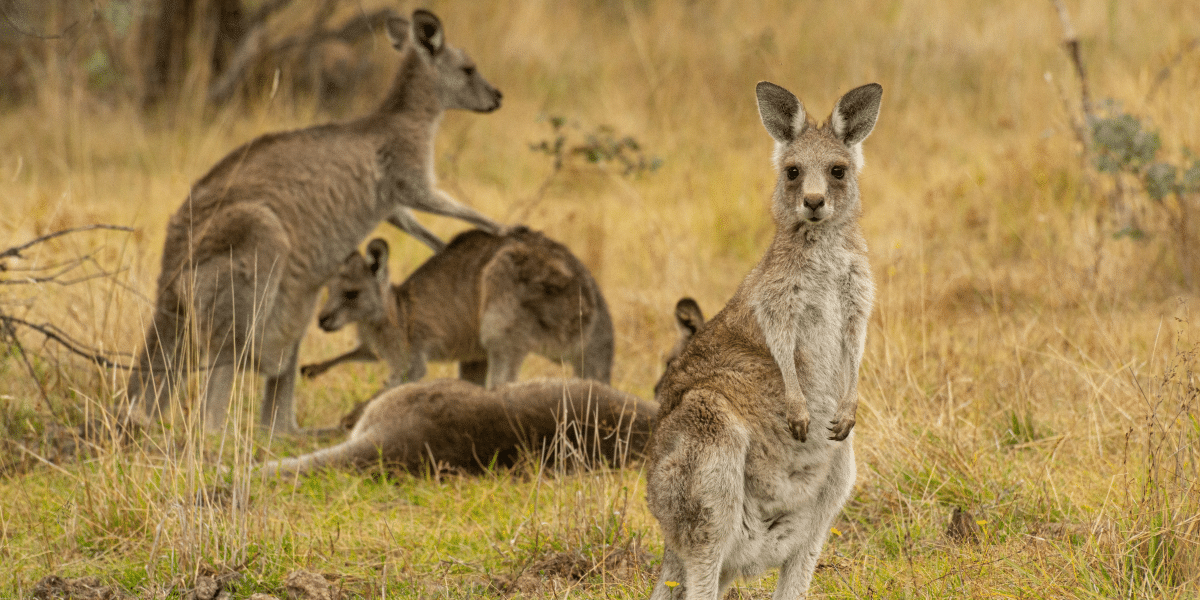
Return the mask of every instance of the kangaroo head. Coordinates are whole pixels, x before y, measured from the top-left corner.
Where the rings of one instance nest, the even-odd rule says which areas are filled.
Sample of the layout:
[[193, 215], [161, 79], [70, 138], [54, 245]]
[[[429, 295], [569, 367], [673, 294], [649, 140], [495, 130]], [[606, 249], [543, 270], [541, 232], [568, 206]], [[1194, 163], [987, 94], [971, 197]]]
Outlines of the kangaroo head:
[[411, 40], [412, 49], [433, 72], [437, 97], [443, 109], [461, 109], [479, 112], [490, 112], [499, 108], [502, 94], [479, 74], [473, 61], [463, 50], [445, 43], [445, 34], [440, 19], [429, 11], [418, 9], [413, 13], [411, 22], [398, 17], [389, 18], [386, 23], [386, 31], [394, 47], [401, 52], [405, 52]]
[[[693, 337], [705, 322], [703, 314], [697, 302], [689, 297], [684, 297], [677, 302], [675, 309], [675, 316], [679, 337], [675, 345], [665, 358], [666, 365], [670, 366], [681, 354]], [[661, 380], [656, 384], [654, 390], [657, 397]]]
[[763, 81], [756, 88], [759, 112], [764, 126], [775, 141], [774, 164], [779, 174], [773, 200], [773, 215], [778, 227], [796, 230], [820, 227], [824, 224], [836, 224], [855, 217], [860, 209], [857, 177], [863, 166], [862, 143], [874, 128], [879, 112], [883, 87], [873, 83], [853, 89], [837, 101], [828, 120], [820, 125], [808, 120], [804, 107], [792, 93], [777, 85]]
[[347, 257], [332, 280], [328, 284], [329, 296], [318, 316], [318, 324], [324, 330], [330, 332], [335, 331], [350, 323], [380, 321], [386, 318], [386, 292], [390, 286], [387, 263], [389, 249], [386, 241], [377, 237], [368, 244], [366, 257], [355, 251]]

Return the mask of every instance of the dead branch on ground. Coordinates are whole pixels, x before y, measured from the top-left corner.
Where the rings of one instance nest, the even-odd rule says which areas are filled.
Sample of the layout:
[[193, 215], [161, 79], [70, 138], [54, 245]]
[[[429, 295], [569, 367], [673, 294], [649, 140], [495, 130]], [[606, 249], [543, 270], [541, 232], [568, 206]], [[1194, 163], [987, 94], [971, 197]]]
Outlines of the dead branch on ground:
[[[66, 235], [95, 230], [106, 230], [132, 232], [131, 227], [103, 224], [97, 224], [56, 231], [0, 251], [0, 274], [9, 275], [7, 279], [0, 279], [0, 286], [51, 283], [66, 286], [100, 278], [111, 277], [120, 271], [101, 270], [72, 278], [64, 278], [86, 264], [97, 264], [93, 253], [63, 261], [25, 267], [10, 267], [4, 259], [25, 259], [24, 252], [37, 245]], [[0, 302], [0, 343], [8, 347], [12, 353], [19, 357], [30, 378], [36, 383], [46, 409], [54, 413], [45, 385], [30, 359], [30, 353], [18, 335], [18, 328], [32, 330], [57, 343], [72, 353], [106, 368], [130, 368], [116, 360], [111, 355], [89, 348], [55, 325], [48, 323], [34, 323], [7, 313], [4, 308], [4, 303]]]

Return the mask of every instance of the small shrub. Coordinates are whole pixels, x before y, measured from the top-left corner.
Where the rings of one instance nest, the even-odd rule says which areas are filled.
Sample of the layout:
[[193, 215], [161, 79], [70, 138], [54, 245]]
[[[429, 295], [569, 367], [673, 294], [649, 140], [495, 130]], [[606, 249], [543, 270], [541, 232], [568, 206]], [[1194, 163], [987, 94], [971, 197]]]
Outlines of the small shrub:
[[[1130, 183], [1149, 199], [1167, 225], [1184, 284], [1189, 289], [1195, 289], [1197, 270], [1194, 215], [1197, 199], [1200, 195], [1200, 161], [1187, 146], [1182, 149], [1183, 160], [1179, 165], [1159, 159], [1162, 144], [1159, 132], [1137, 117], [1122, 111], [1116, 102], [1109, 100], [1103, 105], [1106, 116], [1091, 118], [1092, 161], [1097, 170], [1110, 176], [1114, 184], [1114, 205], [1125, 207], [1129, 205]], [[1117, 232], [1114, 237], [1146, 238], [1150, 235], [1132, 222]]]
[[551, 137], [529, 145], [532, 152], [548, 155], [553, 161], [553, 171], [557, 174], [569, 161], [582, 159], [585, 164], [598, 165], [615, 165], [623, 176], [638, 176], [656, 171], [664, 163], [660, 157], [647, 155], [640, 141], [629, 135], [619, 136], [613, 127], [602, 124], [586, 132], [580, 124], [561, 116], [548, 116], [541, 119], [548, 124], [551, 130]]

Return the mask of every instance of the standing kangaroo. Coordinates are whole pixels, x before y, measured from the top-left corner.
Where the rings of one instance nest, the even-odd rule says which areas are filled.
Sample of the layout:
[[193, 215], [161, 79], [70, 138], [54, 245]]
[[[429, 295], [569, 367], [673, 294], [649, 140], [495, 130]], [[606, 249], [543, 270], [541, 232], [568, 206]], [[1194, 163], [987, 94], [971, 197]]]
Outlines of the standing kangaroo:
[[447, 466], [478, 473], [490, 465], [509, 466], [516, 462], [523, 448], [546, 453], [556, 460], [564, 460], [563, 451], [589, 465], [601, 461], [622, 467], [628, 459], [642, 457], [658, 406], [595, 381], [546, 379], [514, 383], [490, 391], [460, 380], [443, 379], [399, 386], [386, 391], [365, 405], [346, 442], [302, 456], [264, 463], [260, 468], [265, 473], [304, 473], [320, 468], [369, 465], [381, 462], [415, 471], [424, 466]]
[[[661, 407], [651, 441], [647, 481], [649, 507], [664, 532], [665, 550], [661, 575], [650, 597], [661, 600], [678, 595], [690, 599], [718, 599], [735, 577], [751, 577], [770, 567], [781, 567], [774, 599], [795, 599], [805, 594], [830, 527], [856, 479], [851, 436], [857, 404], [857, 382], [874, 290], [859, 221], [861, 210], [857, 178], [863, 164], [861, 144], [875, 126], [883, 91], [873, 83], [850, 91], [837, 102], [827, 123], [812, 123], [794, 94], [763, 81], [756, 88], [761, 120], [776, 143], [773, 161], [779, 174], [772, 202], [776, 234], [765, 254], [723, 310], [705, 323], [694, 304], [677, 306], [677, 318], [685, 338], [655, 389]], [[810, 434], [809, 420], [830, 424], [830, 436]]]
[[[481, 77], [467, 54], [445, 43], [441, 22], [431, 12], [416, 10], [410, 22], [393, 16], [386, 21], [387, 34], [403, 58], [391, 90], [376, 111], [355, 121], [262, 136], [227, 155], [193, 186], [190, 195], [168, 224], [153, 320], [128, 387], [129, 397], [150, 412], [163, 411], [182, 369], [199, 366], [211, 369], [204, 401], [204, 425], [212, 430], [223, 426], [236, 368], [253, 368], [266, 378], [260, 425], [282, 432], [297, 433], [293, 398], [298, 348], [316, 304], [319, 289], [336, 272], [342, 261], [384, 219], [412, 234], [436, 250], [444, 244], [415, 220], [409, 209], [456, 217], [496, 232], [498, 225], [436, 188], [432, 165], [435, 133], [445, 109], [491, 112], [499, 107], [502, 94]], [[198, 365], [187, 364], [185, 349], [195, 347], [203, 358]]]
[[460, 361], [460, 378], [491, 388], [516, 380], [525, 356], [531, 352], [572, 364], [575, 375], [609, 383], [614, 350], [613, 328], [607, 305], [589, 271], [566, 247], [524, 227], [515, 227], [502, 236], [474, 229], [460, 234], [399, 285], [390, 285], [387, 242], [379, 238], [368, 243], [367, 257], [352, 253], [329, 284], [329, 299], [318, 315], [320, 328], [332, 332], [355, 322], [360, 343], [354, 350], [324, 362], [301, 367], [302, 376], [315, 377], [341, 362], [383, 359], [392, 368], [387, 386], [420, 380], [426, 372], [426, 361]]

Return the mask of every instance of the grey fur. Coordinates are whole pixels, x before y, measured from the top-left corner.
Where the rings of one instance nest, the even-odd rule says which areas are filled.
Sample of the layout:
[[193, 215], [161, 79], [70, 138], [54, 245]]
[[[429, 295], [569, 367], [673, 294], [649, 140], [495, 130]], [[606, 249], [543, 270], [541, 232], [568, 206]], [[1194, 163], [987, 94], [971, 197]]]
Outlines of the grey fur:
[[[649, 509], [660, 522], [665, 540], [663, 570], [650, 598], [658, 600], [674, 597], [715, 600], [736, 577], [749, 577], [776, 566], [781, 568], [775, 599], [794, 599], [805, 594], [831, 524], [850, 493], [856, 475], [851, 441], [857, 404], [857, 380], [874, 293], [865, 243], [859, 224], [861, 210], [854, 152], [873, 126], [882, 93], [878, 85], [864, 86], [844, 95], [827, 124], [793, 124], [799, 102], [779, 86], [759, 84], [759, 104], [764, 125], [776, 140], [777, 183], [773, 198], [774, 240], [724, 309], [707, 323], [682, 302], [676, 309], [683, 339], [655, 390], [661, 409], [651, 442], [647, 481]], [[829, 425], [830, 435], [809, 435], [810, 418]]]
[[482, 471], [490, 465], [508, 466], [516, 462], [523, 449], [546, 453], [554, 460], [577, 459], [584, 467], [604, 463], [622, 467], [628, 459], [642, 458], [658, 406], [594, 381], [544, 379], [505, 385], [490, 391], [461, 380], [443, 379], [398, 386], [357, 408], [358, 414], [346, 442], [302, 456], [264, 463], [260, 468], [265, 474], [306, 473], [317, 469], [382, 464], [417, 471], [432, 464], [472, 472]]
[[613, 356], [613, 327], [605, 300], [589, 271], [566, 247], [524, 227], [515, 227], [501, 236], [477, 230], [464, 232], [397, 286], [389, 284], [387, 242], [377, 238], [368, 245], [366, 257], [352, 253], [329, 284], [329, 299], [319, 314], [319, 325], [328, 332], [355, 322], [360, 345], [348, 353], [301, 369], [302, 376], [315, 377], [341, 362], [383, 359], [391, 368], [388, 387], [422, 379], [428, 361], [460, 361], [460, 377], [490, 388], [516, 380], [525, 355], [532, 352], [573, 365], [575, 375], [609, 383]]
[[385, 219], [439, 250], [441, 241], [412, 218], [410, 208], [455, 217], [498, 232], [497, 224], [437, 189], [432, 165], [434, 135], [445, 109], [489, 112], [499, 107], [501, 94], [476, 72], [473, 62], [459, 49], [446, 45], [438, 18], [425, 11], [414, 12], [415, 28], [402, 18], [388, 20], [387, 33], [403, 57], [391, 91], [376, 112], [354, 121], [265, 135], [230, 153], [194, 185], [187, 199], [168, 224], [153, 321], [128, 388], [129, 399], [150, 413], [163, 412], [182, 372], [198, 366], [209, 368], [203, 420], [209, 430], [223, 427], [236, 368], [256, 369], [266, 380], [260, 420], [262, 426], [289, 433], [297, 432], [293, 397], [298, 347], [313, 313], [319, 290], [366, 235]]

